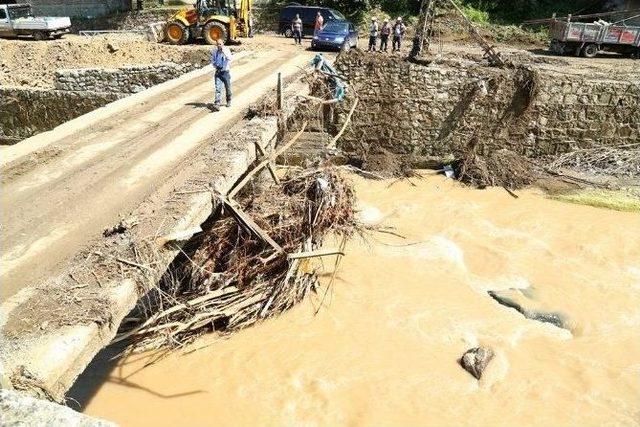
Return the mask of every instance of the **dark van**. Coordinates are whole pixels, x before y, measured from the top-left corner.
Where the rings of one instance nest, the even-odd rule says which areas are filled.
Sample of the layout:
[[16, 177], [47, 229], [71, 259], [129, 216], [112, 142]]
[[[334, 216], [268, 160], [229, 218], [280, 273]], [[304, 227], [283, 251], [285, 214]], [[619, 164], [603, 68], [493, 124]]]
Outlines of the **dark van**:
[[311, 6], [304, 6], [296, 4], [291, 4], [281, 9], [278, 33], [283, 34], [287, 37], [293, 37], [292, 22], [298, 13], [303, 23], [303, 36], [312, 36], [314, 32], [316, 15], [319, 10], [324, 19], [325, 24], [333, 20], [344, 20], [345, 18], [341, 13], [333, 9], [323, 7]]

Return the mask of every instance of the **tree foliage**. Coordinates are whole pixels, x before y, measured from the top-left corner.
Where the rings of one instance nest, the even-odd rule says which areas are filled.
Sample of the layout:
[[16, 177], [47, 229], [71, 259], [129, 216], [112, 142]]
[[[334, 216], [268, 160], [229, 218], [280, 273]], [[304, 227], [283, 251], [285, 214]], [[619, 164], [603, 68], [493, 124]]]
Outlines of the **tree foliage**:
[[[490, 21], [502, 23], [513, 23], [517, 24], [525, 20], [550, 17], [554, 12], [563, 15], [570, 13], [593, 13], [617, 7], [625, 0], [454, 0], [461, 6], [468, 10], [473, 9], [487, 14]], [[315, 5], [335, 8], [354, 21], [360, 21], [365, 14], [372, 9], [377, 8], [393, 16], [410, 15], [417, 15], [419, 11], [421, 0], [297, 0], [298, 3], [306, 5]], [[270, 0], [270, 7], [281, 7], [291, 2], [284, 0]]]
[[460, 0], [462, 4], [488, 13], [491, 20], [512, 23], [518, 23], [524, 20], [549, 17], [554, 13], [558, 13], [559, 15], [594, 12], [602, 11], [606, 6], [607, 1], [580, 0], [484, 0]]

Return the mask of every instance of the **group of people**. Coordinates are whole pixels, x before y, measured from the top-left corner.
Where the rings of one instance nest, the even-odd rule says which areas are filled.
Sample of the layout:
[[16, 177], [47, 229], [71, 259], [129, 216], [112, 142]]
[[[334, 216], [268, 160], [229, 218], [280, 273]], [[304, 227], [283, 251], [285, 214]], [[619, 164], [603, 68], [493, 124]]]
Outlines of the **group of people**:
[[[223, 41], [220, 38], [216, 43], [216, 47], [212, 53], [211, 62], [214, 68], [215, 92], [215, 97], [214, 110], [218, 111], [222, 103], [222, 91], [225, 90], [227, 107], [231, 106], [232, 91], [231, 87], [230, 64], [232, 57], [231, 51], [225, 46]], [[401, 17], [397, 18], [393, 27], [386, 18], [380, 28], [377, 18], [373, 17], [371, 21], [369, 39], [369, 51], [376, 51], [378, 36], [380, 39], [379, 51], [388, 52], [388, 40], [392, 35], [392, 51], [395, 52], [400, 50], [406, 31], [406, 27]], [[292, 28], [294, 39], [296, 44], [302, 44], [302, 36], [303, 24], [299, 15], [296, 15], [292, 23]], [[318, 11], [315, 22], [315, 32], [320, 31], [324, 25], [324, 18]]]
[[377, 51], [377, 44], [378, 36], [380, 39], [379, 50], [383, 52], [388, 52], [388, 40], [392, 34], [392, 52], [399, 51], [406, 33], [406, 26], [403, 21], [402, 17], [398, 17], [392, 26], [388, 19], [383, 20], [382, 26], [379, 26], [377, 17], [372, 17], [371, 22], [369, 36], [369, 42], [368, 51]]
[[[377, 17], [372, 17], [371, 22], [369, 36], [369, 51], [374, 51], [378, 50], [384, 52], [388, 52], [388, 41], [392, 35], [392, 52], [400, 51], [407, 28], [403, 21], [402, 17], [398, 17], [393, 26], [387, 18], [383, 21], [382, 26], [379, 26]], [[303, 22], [297, 13], [291, 25], [294, 40], [296, 44], [301, 44], [302, 40]], [[316, 33], [322, 29], [324, 25], [324, 18], [318, 10], [315, 21], [314, 32]], [[380, 38], [379, 49], [377, 46], [378, 36]]]
[[[303, 23], [301, 19], [299, 14], [296, 14], [295, 18], [293, 19], [291, 27], [294, 40], [295, 44], [302, 44], [303, 28]], [[323, 28], [324, 24], [324, 18], [319, 10], [316, 15], [314, 26], [314, 35]]]

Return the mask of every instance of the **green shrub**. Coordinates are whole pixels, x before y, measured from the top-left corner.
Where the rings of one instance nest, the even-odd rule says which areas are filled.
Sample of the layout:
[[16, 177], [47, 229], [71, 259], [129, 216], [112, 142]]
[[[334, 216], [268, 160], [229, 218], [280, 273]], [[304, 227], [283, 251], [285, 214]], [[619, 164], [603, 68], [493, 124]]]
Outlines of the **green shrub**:
[[488, 23], [489, 19], [489, 14], [487, 11], [481, 10], [469, 5], [463, 5], [461, 9], [462, 9], [467, 18], [476, 23], [484, 24]]

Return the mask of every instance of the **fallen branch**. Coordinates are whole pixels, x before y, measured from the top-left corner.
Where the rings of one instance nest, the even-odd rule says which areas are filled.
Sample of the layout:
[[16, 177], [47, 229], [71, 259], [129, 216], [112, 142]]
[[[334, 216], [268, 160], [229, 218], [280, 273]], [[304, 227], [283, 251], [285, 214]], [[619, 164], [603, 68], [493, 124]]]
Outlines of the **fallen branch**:
[[337, 255], [344, 256], [344, 252], [337, 250], [317, 250], [319, 251], [300, 252], [289, 254], [287, 256], [289, 260], [311, 258]]
[[227, 197], [231, 199], [250, 182], [251, 178], [266, 166], [277, 159], [282, 154], [295, 144], [305, 131], [308, 123], [305, 121], [300, 131], [286, 144], [277, 150], [270, 156], [262, 161], [253, 169], [237, 184], [228, 192]]
[[114, 257], [115, 260], [119, 262], [130, 266], [137, 267], [144, 270], [149, 271], [153, 271], [153, 269], [145, 265], [140, 264], [123, 258], [118, 257]]
[[337, 134], [327, 146], [327, 148], [331, 149], [335, 147], [338, 141], [345, 131], [351, 120], [351, 118], [358, 104], [359, 100], [360, 99], [356, 98], [346, 118], [345, 122], [342, 127], [338, 134]]
[[341, 101], [337, 99], [332, 99], [326, 100], [318, 97], [307, 95], [296, 95], [299, 97], [308, 100], [320, 103], [320, 104], [325, 105], [335, 104]]
[[[280, 182], [272, 162], [267, 163], [267, 167], [269, 171], [272, 178], [276, 184], [279, 184]], [[268, 157], [266, 152], [263, 146], [256, 140], [255, 143], [256, 148], [259, 154], [264, 157]]]
[[233, 213], [237, 220], [250, 231], [274, 248], [277, 253], [284, 253], [283, 248], [277, 243], [263, 230], [252, 220], [250, 216], [246, 214], [239, 208], [235, 206], [231, 201], [223, 197], [219, 197], [225, 204]]

